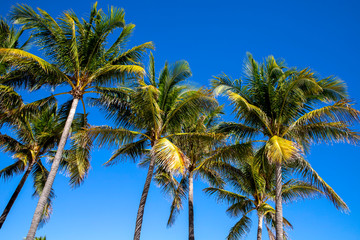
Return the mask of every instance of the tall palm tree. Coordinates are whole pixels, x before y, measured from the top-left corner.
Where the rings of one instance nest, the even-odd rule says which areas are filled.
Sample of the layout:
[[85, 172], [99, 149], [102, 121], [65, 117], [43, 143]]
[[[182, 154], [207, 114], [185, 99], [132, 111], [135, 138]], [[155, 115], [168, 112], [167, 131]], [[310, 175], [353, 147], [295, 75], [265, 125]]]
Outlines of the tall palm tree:
[[100, 146], [106, 144], [120, 146], [106, 164], [111, 165], [126, 157], [134, 159], [147, 156], [149, 159], [149, 166], [138, 210], [134, 236], [134, 240], [140, 240], [141, 229], [146, 201], [155, 166], [159, 166], [169, 171], [175, 171], [183, 173], [187, 164], [187, 159], [177, 145], [172, 142], [171, 139], [187, 133], [182, 133], [181, 129], [184, 122], [195, 118], [199, 112], [204, 112], [209, 110], [217, 105], [216, 100], [207, 94], [209, 92], [202, 90], [194, 90], [181, 83], [191, 76], [191, 72], [187, 61], [179, 61], [172, 65], [166, 63], [164, 68], [161, 70], [158, 78], [156, 78], [153, 56], [151, 54], [148, 78], [146, 81], [141, 80], [136, 84], [131, 87], [124, 86], [113, 89], [107, 88], [102, 88], [103, 93], [100, 98], [94, 101], [94, 104], [101, 107], [106, 110], [108, 118], [113, 119], [117, 126], [114, 128], [106, 126], [100, 127], [95, 127], [87, 129], [88, 136], [97, 142]]
[[216, 124], [222, 113], [222, 105], [207, 114], [198, 113], [198, 117], [193, 121], [185, 121], [182, 131], [187, 134], [182, 137], [177, 136], [173, 141], [177, 144], [188, 159], [188, 163], [185, 174], [179, 182], [175, 175], [162, 168], [158, 168], [155, 175], [156, 182], [163, 188], [164, 192], [170, 195], [173, 200], [171, 206], [169, 219], [167, 224], [170, 226], [174, 223], [176, 216], [182, 208], [183, 202], [184, 199], [188, 198], [188, 214], [189, 240], [195, 240], [194, 223], [194, 209], [193, 190], [194, 192], [193, 181], [198, 177], [203, 178], [214, 186], [222, 186], [224, 183], [218, 172], [211, 168], [211, 163], [209, 162], [205, 165], [202, 164], [204, 160], [208, 158], [214, 151], [224, 137], [222, 134], [217, 134], [212, 131], [213, 128]]
[[[277, 61], [271, 56], [266, 59], [264, 63], [258, 64], [249, 53], [244, 69], [244, 79], [231, 80], [227, 75], [218, 76], [212, 82], [215, 92], [224, 94], [228, 96], [234, 108], [238, 123], [226, 123], [220, 128], [225, 132], [231, 132], [248, 139], [260, 139], [264, 140], [263, 147], [269, 161], [275, 165], [277, 179], [276, 190], [276, 240], [282, 240], [283, 236], [281, 183], [282, 175], [282, 164], [296, 158], [300, 155], [309, 151], [310, 144], [314, 142], [321, 142], [342, 141], [354, 143], [359, 141], [359, 135], [349, 128], [354, 121], [359, 121], [360, 112], [354, 109], [348, 101], [344, 83], [339, 79], [330, 77], [322, 79], [318, 78], [308, 69], [299, 71], [292, 68], [286, 68], [283, 61]], [[345, 204], [335, 205], [340, 208], [347, 209]], [[334, 198], [332, 202], [337, 202]]]
[[[26, 51], [15, 49], [0, 48], [0, 56], [15, 69], [4, 78], [3, 83], [12, 86], [24, 86], [31, 90], [35, 90], [44, 85], [55, 87], [61, 84], [71, 88], [69, 92], [56, 94], [71, 94], [73, 98], [69, 113], [47, 181], [38, 203], [26, 240], [33, 240], [45, 205], [58, 170], [61, 158], [78, 103], [82, 101], [84, 107], [83, 95], [87, 93], [95, 93], [98, 86], [105, 85], [125, 80], [128, 76], [141, 77], [144, 71], [139, 62], [146, 50], [153, 47], [151, 41], [127, 50], [125, 46], [127, 41], [135, 26], [134, 24], [126, 24], [124, 18], [124, 10], [111, 7], [108, 14], [97, 8], [97, 3], [95, 3], [87, 20], [78, 18], [73, 11], [66, 11], [57, 19], [52, 18], [46, 11], [38, 9], [39, 14], [27, 5], [18, 5], [12, 9], [11, 15], [16, 22], [31, 30], [34, 42], [50, 61], [45, 60]], [[109, 45], [108, 40], [109, 35], [118, 29], [122, 30], [113, 44]]]
[[[7, 204], [0, 218], [0, 230], [3, 225], [13, 205], [30, 174], [32, 175], [34, 184], [35, 191], [34, 195], [39, 196], [42, 192], [49, 173], [43, 163], [44, 159], [47, 159], [59, 141], [66, 120], [67, 112], [64, 106], [58, 112], [57, 104], [50, 104], [43, 107], [41, 110], [34, 113], [17, 115], [17, 121], [10, 125], [15, 135], [15, 138], [5, 134], [0, 134], [0, 147], [5, 152], [11, 154], [15, 162], [4, 169], [0, 170], [0, 177], [6, 180], [18, 174], [24, 173], [18, 185]], [[88, 170], [88, 158], [80, 158], [68, 157], [63, 159], [62, 164], [67, 170], [83, 168], [85, 170], [79, 174], [77, 171], [67, 171], [71, 177], [73, 186], [83, 181]], [[42, 223], [46, 222], [50, 215], [52, 207], [51, 206], [52, 198], [55, 196], [52, 189], [48, 198], [45, 209], [42, 215]], [[72, 130], [75, 131], [84, 126], [84, 116], [80, 115], [75, 118]]]

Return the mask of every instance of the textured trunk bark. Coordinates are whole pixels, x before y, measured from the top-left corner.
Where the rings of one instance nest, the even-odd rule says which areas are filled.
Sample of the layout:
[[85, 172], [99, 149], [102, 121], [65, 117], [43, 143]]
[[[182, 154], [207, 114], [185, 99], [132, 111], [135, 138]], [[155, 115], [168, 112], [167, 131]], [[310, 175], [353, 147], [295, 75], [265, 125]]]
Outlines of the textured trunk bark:
[[33, 240], [35, 236], [44, 208], [48, 198], [55, 178], [57, 173], [62, 155], [69, 133], [79, 100], [78, 98], [74, 98], [71, 107], [69, 114], [66, 121], [65, 125], [58, 147], [55, 157], [52, 164], [50, 172], [47, 179], [43, 190], [41, 194], [34, 214], [29, 231], [27, 235], [26, 240]]
[[257, 240], [261, 240], [262, 238], [262, 232], [263, 220], [263, 216], [264, 218], [263, 214], [258, 213], [258, 225], [257, 236]]
[[193, 201], [193, 174], [194, 173], [190, 172], [189, 177], [189, 191], [188, 196], [189, 214], [189, 240], [193, 240], [195, 239], [194, 234], [194, 218]]
[[282, 172], [281, 163], [276, 163], [276, 167], [275, 171], [276, 177], [276, 196], [275, 200], [276, 208], [275, 216], [276, 222], [276, 240], [283, 240], [283, 220], [282, 201], [282, 194], [281, 196], [282, 190]]
[[155, 164], [155, 157], [153, 156], [152, 155], [151, 159], [147, 175], [142, 194], [141, 198], [137, 215], [135, 230], [134, 236], [134, 240], [138, 240], [140, 239], [142, 224], [144, 212], [144, 210], [150, 185], [152, 178], [153, 173]]
[[10, 199], [3, 212], [0, 218], [0, 229], [1, 229], [7, 217], [7, 216], [11, 209], [18, 196], [28, 177], [31, 172], [34, 163], [33, 163], [29, 165], [19, 183], [13, 194]]

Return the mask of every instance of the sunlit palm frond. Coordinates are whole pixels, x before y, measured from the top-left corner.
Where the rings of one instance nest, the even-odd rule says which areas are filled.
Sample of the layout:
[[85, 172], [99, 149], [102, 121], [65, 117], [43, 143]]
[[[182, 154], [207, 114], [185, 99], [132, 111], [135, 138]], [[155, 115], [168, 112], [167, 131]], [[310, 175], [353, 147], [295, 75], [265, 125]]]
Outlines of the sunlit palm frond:
[[[43, 71], [47, 74], [50, 74], [58, 78], [53, 80], [57, 80], [60, 78], [65, 80], [68, 81], [68, 80], [67, 76], [63, 74], [60, 70], [53, 65], [46, 61], [34, 55], [23, 50], [17, 49], [10, 49], [0, 48], [0, 56], [4, 57], [4, 61], [5, 61], [12, 65], [16, 67], [21, 67], [24, 65], [30, 64], [34, 64], [34, 63], [40, 66]], [[31, 70], [28, 68], [26, 68], [26, 70]]]
[[160, 138], [155, 144], [152, 149], [153, 153], [152, 154], [156, 157], [157, 161], [158, 164], [163, 167], [168, 171], [174, 172], [172, 171], [178, 172], [184, 174], [185, 170], [186, 167], [188, 163], [188, 159], [187, 158], [178, 147], [166, 138]]
[[131, 75], [135, 76], [142, 77], [145, 73], [144, 69], [140, 66], [136, 65], [112, 65], [108, 64], [110, 65], [105, 65], [105, 66], [96, 70], [88, 79], [87, 83], [85, 83], [84, 87], [91, 83], [101, 85], [106, 85], [110, 83], [124, 82], [125, 79]]
[[267, 157], [270, 161], [274, 162], [278, 162], [289, 161], [298, 156], [299, 155], [299, 151], [296, 147], [294, 142], [285, 139], [277, 136], [273, 136], [266, 144], [266, 151]]

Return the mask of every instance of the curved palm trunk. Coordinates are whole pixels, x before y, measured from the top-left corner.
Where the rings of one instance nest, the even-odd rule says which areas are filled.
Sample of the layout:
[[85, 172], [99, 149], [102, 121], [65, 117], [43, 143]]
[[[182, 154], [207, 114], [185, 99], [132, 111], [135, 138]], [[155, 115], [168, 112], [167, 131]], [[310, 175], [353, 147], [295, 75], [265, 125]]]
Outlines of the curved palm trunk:
[[1, 229], [7, 217], [7, 216], [11, 209], [19, 194], [31, 171], [33, 167], [34, 163], [31, 163], [25, 172], [18, 185], [11, 197], [2, 214], [0, 218], [0, 229]]
[[62, 133], [56, 154], [52, 164], [50, 172], [47, 179], [43, 190], [41, 194], [33, 217], [29, 231], [27, 235], [26, 240], [33, 240], [35, 236], [36, 231], [40, 222], [42, 214], [48, 198], [55, 178], [58, 170], [63, 151], [68, 137], [72, 122], [74, 118], [76, 110], [79, 100], [78, 98], [74, 98], [72, 103], [71, 108], [64, 127], [63, 133]]
[[142, 194], [141, 198], [137, 215], [135, 230], [134, 236], [134, 240], [138, 240], [140, 239], [142, 224], [144, 212], [144, 210], [150, 185], [151, 182], [154, 169], [155, 162], [155, 158], [153, 155], [151, 158], [149, 167], [147, 175]]
[[276, 226], [276, 240], [283, 240], [283, 221], [282, 202], [282, 195], [281, 197], [282, 189], [282, 174], [281, 163], [277, 162], [276, 165], [275, 173], [276, 175], [276, 195], [275, 200], [276, 210], [275, 214]]
[[189, 240], [193, 240], [195, 239], [194, 234], [194, 218], [193, 201], [193, 172], [190, 172], [189, 177], [189, 190], [188, 197], [189, 215]]
[[263, 219], [264, 215], [259, 213], [258, 214], [258, 225], [257, 236], [257, 240], [261, 240], [262, 238], [262, 233]]

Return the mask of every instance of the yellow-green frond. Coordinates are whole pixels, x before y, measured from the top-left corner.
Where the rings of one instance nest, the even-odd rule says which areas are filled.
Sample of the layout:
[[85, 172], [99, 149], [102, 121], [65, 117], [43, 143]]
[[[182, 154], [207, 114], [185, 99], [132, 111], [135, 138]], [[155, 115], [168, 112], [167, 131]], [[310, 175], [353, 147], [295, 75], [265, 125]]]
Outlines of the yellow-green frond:
[[295, 143], [293, 142], [277, 136], [275, 134], [266, 144], [266, 153], [269, 160], [273, 162], [281, 162], [285, 161], [285, 162], [290, 160], [299, 154], [299, 150], [295, 147]]
[[182, 174], [184, 174], [186, 167], [188, 164], [188, 160], [186, 157], [178, 147], [166, 138], [160, 138], [156, 143], [153, 148], [153, 154], [156, 158], [160, 166], [163, 166], [168, 170], [172, 172], [178, 172]]

